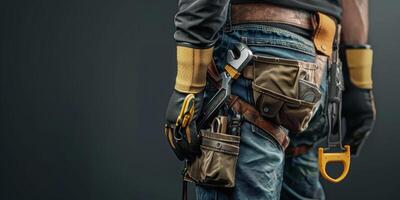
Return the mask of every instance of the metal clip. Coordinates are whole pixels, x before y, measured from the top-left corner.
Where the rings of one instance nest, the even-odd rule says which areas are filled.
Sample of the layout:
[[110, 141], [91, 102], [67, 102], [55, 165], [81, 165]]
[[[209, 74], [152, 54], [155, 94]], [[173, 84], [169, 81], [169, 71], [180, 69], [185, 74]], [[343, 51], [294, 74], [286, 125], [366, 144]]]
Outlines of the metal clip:
[[183, 104], [182, 102], [182, 107], [176, 121], [174, 133], [174, 136], [175, 140], [179, 141], [182, 139], [182, 135], [181, 131], [183, 130], [185, 133], [186, 138], [189, 144], [192, 142], [189, 127], [189, 125], [194, 115], [195, 109], [195, 96], [192, 94], [190, 94], [185, 97]]
[[226, 134], [227, 132], [227, 116], [218, 116], [212, 121], [211, 126], [211, 132], [217, 133], [221, 133]]

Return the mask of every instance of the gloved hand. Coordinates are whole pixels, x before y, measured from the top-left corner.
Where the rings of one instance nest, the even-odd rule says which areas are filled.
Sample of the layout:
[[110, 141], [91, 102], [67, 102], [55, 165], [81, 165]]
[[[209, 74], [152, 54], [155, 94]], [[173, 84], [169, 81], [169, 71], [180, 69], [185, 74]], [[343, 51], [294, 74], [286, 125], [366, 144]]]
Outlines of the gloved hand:
[[196, 121], [202, 108], [204, 89], [206, 82], [207, 66], [211, 63], [213, 48], [203, 49], [194, 49], [194, 48], [178, 46], [177, 49], [177, 62], [178, 66], [177, 75], [175, 83], [175, 89], [170, 98], [166, 114], [165, 134], [168, 142], [176, 155], [181, 160], [186, 159], [191, 160], [195, 159], [200, 153], [200, 140], [196, 125]]
[[351, 146], [351, 154], [358, 156], [362, 146], [368, 136], [371, 132], [373, 128], [376, 116], [375, 104], [372, 89], [372, 49], [368, 46], [359, 46], [355, 47], [345, 47], [342, 52], [343, 70], [345, 85], [345, 90], [343, 94], [343, 100], [342, 115], [345, 121], [345, 129], [346, 133], [342, 142]]
[[196, 121], [198, 114], [201, 109], [203, 101], [203, 93], [195, 94], [197, 95], [181, 93], [177, 91], [173, 91], [173, 94], [171, 95], [166, 114], [166, 128], [165, 133], [167, 137], [169, 143], [172, 149], [180, 160], [186, 159], [191, 160], [195, 158], [200, 153], [199, 146], [199, 140], [197, 128]]

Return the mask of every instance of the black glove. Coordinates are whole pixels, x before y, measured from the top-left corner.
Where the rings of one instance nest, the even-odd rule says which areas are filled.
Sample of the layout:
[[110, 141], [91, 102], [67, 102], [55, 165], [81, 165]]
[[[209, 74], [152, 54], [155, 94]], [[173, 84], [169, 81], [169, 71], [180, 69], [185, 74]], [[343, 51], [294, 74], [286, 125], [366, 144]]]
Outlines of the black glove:
[[372, 89], [372, 80], [371, 76], [372, 62], [372, 50], [367, 46], [360, 47], [346, 47], [342, 52], [343, 70], [345, 85], [345, 90], [343, 93], [343, 100], [342, 115], [344, 119], [345, 136], [342, 143], [350, 145], [351, 154], [358, 156], [362, 146], [366, 139], [372, 131], [376, 116], [375, 104]]
[[200, 155], [200, 140], [196, 124], [196, 120], [198, 116], [202, 106], [203, 100], [203, 92], [195, 94], [187, 94], [174, 91], [171, 96], [169, 102], [166, 114], [166, 122], [165, 133], [169, 144], [176, 155], [180, 160], [186, 159], [193, 160], [196, 156]]
[[193, 160], [196, 156], [200, 154], [200, 140], [196, 125], [196, 120], [201, 110], [203, 102], [204, 90], [206, 83], [207, 67], [211, 62], [212, 58], [213, 48], [203, 49], [197, 49], [188, 47], [178, 46], [177, 49], [177, 75], [175, 83], [175, 89], [170, 98], [166, 114], [165, 134], [168, 142], [174, 152], [180, 160], [186, 159], [189, 160]]

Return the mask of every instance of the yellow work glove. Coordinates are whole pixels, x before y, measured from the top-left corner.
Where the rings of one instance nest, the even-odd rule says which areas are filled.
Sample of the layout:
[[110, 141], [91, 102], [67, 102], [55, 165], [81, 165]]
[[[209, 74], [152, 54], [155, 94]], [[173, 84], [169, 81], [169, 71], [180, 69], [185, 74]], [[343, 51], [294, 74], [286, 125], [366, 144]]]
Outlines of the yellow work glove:
[[372, 131], [376, 116], [375, 104], [372, 89], [372, 62], [373, 52], [369, 45], [364, 45], [360, 46], [344, 46], [342, 50], [343, 71], [345, 84], [345, 90], [343, 94], [343, 100], [342, 115], [344, 119], [346, 132], [342, 143], [350, 145], [351, 153], [353, 155], [358, 155], [363, 144], [368, 136]]
[[202, 107], [204, 90], [206, 84], [207, 66], [211, 63], [213, 48], [201, 49], [197, 49], [188, 47], [178, 46], [177, 49], [177, 75], [175, 83], [175, 88], [170, 98], [166, 114], [165, 134], [168, 142], [179, 160], [187, 159], [192, 161], [196, 156], [200, 154], [200, 145], [199, 136], [196, 124], [196, 120]]

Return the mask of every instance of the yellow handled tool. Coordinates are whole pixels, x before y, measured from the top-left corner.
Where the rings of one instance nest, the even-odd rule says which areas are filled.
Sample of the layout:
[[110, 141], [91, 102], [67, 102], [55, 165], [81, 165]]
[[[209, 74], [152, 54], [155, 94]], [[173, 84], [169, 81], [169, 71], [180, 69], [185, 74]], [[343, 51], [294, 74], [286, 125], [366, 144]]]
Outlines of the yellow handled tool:
[[[342, 108], [342, 93], [344, 89], [344, 85], [342, 73], [342, 66], [339, 60], [339, 54], [340, 29], [340, 25], [336, 34], [335, 45], [335, 50], [332, 56], [332, 63], [330, 63], [329, 72], [329, 79], [328, 90], [327, 103], [325, 107], [325, 112], [327, 116], [328, 128], [328, 148], [318, 148], [318, 159], [319, 169], [322, 176], [324, 178], [328, 181], [333, 183], [337, 183], [343, 180], [347, 175], [349, 171], [350, 167], [350, 146], [346, 145], [343, 149], [342, 142], [341, 112]], [[336, 178], [329, 176], [326, 170], [326, 165], [333, 162], [338, 162], [342, 163], [344, 168], [340, 176]], [[340, 152], [332, 152], [333, 149], [340, 149]]]

